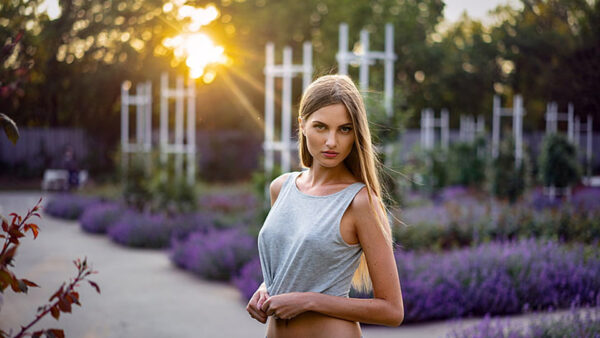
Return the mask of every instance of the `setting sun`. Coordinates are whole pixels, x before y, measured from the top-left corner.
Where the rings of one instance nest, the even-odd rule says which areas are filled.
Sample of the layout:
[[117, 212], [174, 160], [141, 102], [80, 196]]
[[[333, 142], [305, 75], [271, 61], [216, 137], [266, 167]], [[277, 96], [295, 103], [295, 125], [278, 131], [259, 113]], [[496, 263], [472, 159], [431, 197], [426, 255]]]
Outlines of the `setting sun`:
[[186, 5], [174, 8], [178, 3], [168, 2], [163, 7], [163, 12], [176, 12], [179, 20], [189, 19], [189, 23], [184, 28], [183, 32], [175, 37], [165, 38], [162, 42], [162, 46], [172, 49], [177, 63], [184, 61], [190, 70], [190, 77], [196, 79], [202, 77], [206, 83], [213, 82], [215, 75], [213, 71], [207, 72], [206, 67], [211, 64], [225, 63], [227, 59], [224, 54], [224, 48], [215, 44], [207, 34], [199, 32], [202, 26], [206, 26], [219, 17], [220, 13], [214, 5], [209, 5], [204, 8], [197, 8], [192, 6]]

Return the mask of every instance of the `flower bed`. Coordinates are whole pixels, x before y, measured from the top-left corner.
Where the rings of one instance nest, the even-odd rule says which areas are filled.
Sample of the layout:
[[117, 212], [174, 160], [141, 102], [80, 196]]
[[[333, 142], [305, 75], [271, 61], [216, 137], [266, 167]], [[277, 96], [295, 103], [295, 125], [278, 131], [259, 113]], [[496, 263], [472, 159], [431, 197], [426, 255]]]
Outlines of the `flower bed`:
[[590, 244], [599, 243], [600, 237], [600, 190], [585, 188], [576, 192], [570, 202], [555, 203], [550, 207], [539, 208], [541, 197], [533, 192], [529, 200], [517, 205], [506, 205], [477, 200], [471, 197], [462, 197], [455, 200], [448, 200], [442, 205], [433, 205], [410, 208], [400, 214], [399, 218], [407, 225], [394, 228], [394, 238], [397, 244], [407, 250], [437, 250], [457, 248], [501, 239], [501, 240], [533, 237], [557, 240], [561, 242], [577, 242]]
[[414, 322], [457, 317], [480, 316], [487, 314], [505, 314], [520, 313], [524, 307], [536, 310], [568, 307], [575, 301], [583, 305], [596, 305], [600, 300], [600, 258], [597, 252], [587, 253], [581, 245], [574, 245], [571, 249], [551, 241], [541, 242], [531, 239], [498, 243], [488, 243], [475, 247], [441, 253], [422, 253], [399, 251], [395, 253], [403, 292], [405, 308], [405, 322]]
[[123, 212], [123, 207], [115, 203], [101, 202], [92, 204], [86, 208], [80, 218], [80, 224], [82, 229], [87, 232], [94, 233], [106, 233], [108, 228], [117, 221]]
[[250, 299], [263, 280], [263, 277], [259, 258], [255, 257], [242, 267], [238, 275], [233, 278], [233, 282], [235, 286], [239, 289], [245, 299]]
[[131, 211], [126, 211], [108, 230], [108, 234], [111, 239], [120, 244], [135, 247], [159, 248], [168, 247], [170, 240], [171, 230], [172, 228], [167, 218], [160, 214], [148, 214]]
[[193, 272], [204, 278], [225, 281], [236, 275], [243, 265], [257, 255], [257, 247], [256, 240], [247, 234], [242, 229], [236, 228], [218, 231], [213, 230], [206, 232], [195, 232], [190, 234], [188, 238], [182, 241], [174, 241], [172, 244], [171, 259], [177, 265]]
[[524, 326], [516, 324], [507, 319], [494, 319], [487, 314], [484, 319], [476, 325], [466, 328], [459, 328], [455, 329], [446, 336], [449, 338], [476, 338], [495, 337], [528, 338], [532, 337], [557, 338], [570, 337], [593, 338], [600, 337], [600, 308], [594, 308], [581, 311], [572, 310], [566, 314], [554, 319], [543, 315], [536, 318], [529, 324]]
[[51, 198], [44, 208], [45, 213], [54, 217], [73, 220], [78, 219], [87, 207], [97, 202], [97, 198], [88, 197], [72, 194], [58, 194]]

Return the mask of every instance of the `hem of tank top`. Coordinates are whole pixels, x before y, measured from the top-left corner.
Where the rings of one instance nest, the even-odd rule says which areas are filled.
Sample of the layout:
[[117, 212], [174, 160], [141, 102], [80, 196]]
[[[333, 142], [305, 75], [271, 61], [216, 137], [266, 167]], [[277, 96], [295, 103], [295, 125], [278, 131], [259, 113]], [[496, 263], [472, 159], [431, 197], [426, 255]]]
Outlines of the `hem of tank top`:
[[292, 177], [292, 188], [299, 192], [301, 196], [305, 196], [309, 198], [325, 198], [338, 195], [339, 194], [345, 191], [351, 187], [359, 184], [364, 185], [364, 183], [360, 182], [355, 182], [340, 190], [334, 193], [326, 195], [313, 195], [307, 194], [303, 192], [298, 188], [296, 184], [296, 180], [298, 177], [303, 171], [297, 171], [295, 176]]

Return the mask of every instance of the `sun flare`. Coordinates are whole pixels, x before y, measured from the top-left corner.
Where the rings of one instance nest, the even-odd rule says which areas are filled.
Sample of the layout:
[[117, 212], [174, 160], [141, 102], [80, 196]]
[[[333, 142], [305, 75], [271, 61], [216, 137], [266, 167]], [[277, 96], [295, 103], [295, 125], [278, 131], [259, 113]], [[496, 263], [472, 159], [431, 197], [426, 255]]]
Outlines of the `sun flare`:
[[215, 44], [211, 38], [205, 33], [199, 32], [202, 27], [207, 25], [219, 17], [220, 13], [214, 5], [209, 5], [203, 8], [198, 8], [187, 5], [181, 5], [176, 1], [167, 3], [163, 7], [163, 12], [175, 12], [178, 19], [183, 20], [189, 19], [189, 23], [185, 25], [184, 29], [181, 34], [169, 38], [165, 38], [162, 42], [162, 46], [172, 49], [177, 62], [185, 60], [185, 64], [189, 67], [190, 71], [189, 73], [190, 77], [196, 79], [202, 77], [205, 83], [213, 82], [215, 75], [214, 71], [207, 71], [208, 66], [214, 64], [222, 64], [227, 62], [223, 47]]

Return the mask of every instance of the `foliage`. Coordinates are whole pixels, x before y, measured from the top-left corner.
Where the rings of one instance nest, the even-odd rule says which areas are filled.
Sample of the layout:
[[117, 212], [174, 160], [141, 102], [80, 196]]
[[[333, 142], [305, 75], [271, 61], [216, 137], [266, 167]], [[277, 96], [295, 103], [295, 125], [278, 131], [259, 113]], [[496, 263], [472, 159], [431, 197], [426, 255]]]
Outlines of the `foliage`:
[[143, 211], [148, 209], [153, 199], [153, 196], [151, 186], [152, 179], [149, 170], [141, 159], [137, 157], [135, 157], [130, 166], [125, 169], [125, 177], [123, 185], [123, 197], [127, 205], [139, 211]]
[[108, 230], [108, 236], [114, 241], [120, 244], [133, 247], [160, 248], [168, 247], [172, 228], [168, 220], [164, 215], [156, 214], [141, 213], [133, 211], [126, 211]]
[[427, 150], [423, 153], [425, 164], [423, 176], [423, 187], [428, 194], [433, 195], [448, 184], [448, 169], [446, 165], [448, 152], [444, 149], [438, 147], [431, 150]]
[[578, 182], [581, 171], [575, 146], [568, 141], [564, 136], [556, 133], [552, 133], [545, 136], [541, 151], [538, 159], [540, 171], [540, 178], [546, 188], [552, 186], [562, 188], [572, 185]]
[[47, 204], [44, 209], [45, 213], [55, 217], [73, 220], [75, 220], [79, 218], [87, 207], [97, 202], [96, 198], [67, 193], [55, 195]]
[[213, 229], [215, 221], [215, 215], [211, 212], [197, 212], [178, 215], [171, 219], [172, 228], [171, 239], [178, 241], [185, 240], [191, 233], [198, 232], [203, 232], [205, 233]]
[[233, 278], [233, 283], [238, 289], [241, 292], [244, 299], [249, 300], [256, 290], [259, 287], [263, 280], [263, 278], [260, 261], [259, 257], [255, 257], [243, 266], [238, 275]]
[[[0, 234], [0, 238], [4, 238], [4, 244], [0, 256], [0, 292], [3, 292], [9, 285], [15, 293], [27, 293], [29, 287], [40, 287], [35, 283], [26, 279], [20, 279], [8, 268], [13, 266], [14, 257], [19, 246], [21, 244], [19, 238], [24, 237], [27, 231], [32, 231], [34, 239], [38, 237], [39, 229], [38, 225], [28, 222], [32, 215], [41, 218], [39, 213], [41, 198], [36, 205], [23, 217], [15, 213], [11, 213], [12, 220], [9, 225], [8, 220], [1, 216], [2, 226], [2, 234]], [[74, 263], [78, 270], [77, 276], [68, 283], [64, 283], [49, 299], [50, 303], [38, 308], [38, 313], [34, 319], [29, 323], [21, 327], [21, 330], [13, 337], [24, 337], [30, 335], [33, 337], [40, 337], [45, 334], [48, 337], [64, 337], [64, 330], [56, 329], [44, 329], [33, 332], [27, 332], [30, 328], [49, 313], [58, 321], [61, 312], [70, 313], [72, 304], [81, 305], [79, 301], [79, 294], [75, 290], [81, 281], [86, 281], [100, 293], [100, 289], [96, 283], [87, 279], [88, 275], [98, 273], [87, 266], [87, 258], [82, 262], [79, 258]], [[0, 329], [0, 337], [9, 337], [12, 333], [12, 329], [9, 333]]]
[[519, 204], [511, 205], [492, 203], [464, 195], [460, 196], [460, 188], [447, 188], [439, 195], [447, 197], [441, 200], [443, 204], [409, 208], [401, 213], [400, 217], [407, 225], [394, 227], [393, 236], [396, 243], [406, 250], [445, 250], [484, 243], [489, 241], [530, 238], [550, 239], [569, 243], [576, 242], [590, 244], [597, 244], [600, 237], [600, 206], [596, 189], [583, 189], [575, 192], [571, 201], [539, 210], [538, 193], [533, 194], [529, 201], [523, 201]]
[[475, 141], [470, 143], [464, 142], [454, 143], [449, 146], [448, 157], [447, 161], [448, 181], [450, 185], [455, 185], [470, 186], [474, 187], [482, 185], [485, 179], [485, 172], [486, 160], [482, 153], [485, 151], [485, 138], [479, 138]]
[[508, 199], [512, 204], [523, 194], [529, 183], [529, 164], [524, 152], [521, 164], [517, 166], [515, 165], [514, 140], [510, 137], [506, 137], [500, 143], [497, 157], [491, 161], [491, 166], [489, 169], [491, 177], [490, 180], [492, 193], [497, 197], [503, 199]]
[[115, 203], [100, 202], [98, 203], [92, 204], [85, 209], [79, 220], [82, 229], [87, 232], [94, 233], [106, 233], [109, 227], [116, 222], [123, 212], [123, 207]]
[[238, 228], [226, 229], [228, 230], [201, 232], [197, 232], [190, 234], [188, 238], [182, 241], [175, 241], [172, 244], [171, 259], [176, 265], [193, 272], [204, 278], [225, 281], [236, 275], [241, 268], [250, 260], [257, 255], [257, 247], [256, 240], [244, 232], [244, 230]]
[[600, 300], [600, 258], [597, 252], [586, 257], [583, 246], [578, 245], [568, 248], [551, 241], [538, 241], [531, 239], [527, 240], [488, 243], [473, 247], [442, 253], [417, 253], [398, 250], [395, 255], [403, 291], [405, 308], [405, 322], [412, 322], [468, 316], [480, 316], [488, 313], [494, 315], [520, 313], [525, 308], [539, 310], [569, 307], [573, 304], [595, 306]]
[[499, 337], [522, 338], [538, 337], [553, 338], [571, 337], [594, 338], [600, 336], [600, 317], [598, 314], [598, 308], [585, 308], [579, 311], [573, 308], [566, 314], [554, 319], [550, 317], [551, 312], [543, 313], [539, 314], [532, 322], [524, 326], [517, 324], [509, 319], [503, 320], [499, 318], [493, 318], [488, 314], [476, 325], [470, 327], [459, 329], [455, 329], [446, 336], [449, 338], [468, 338]]

